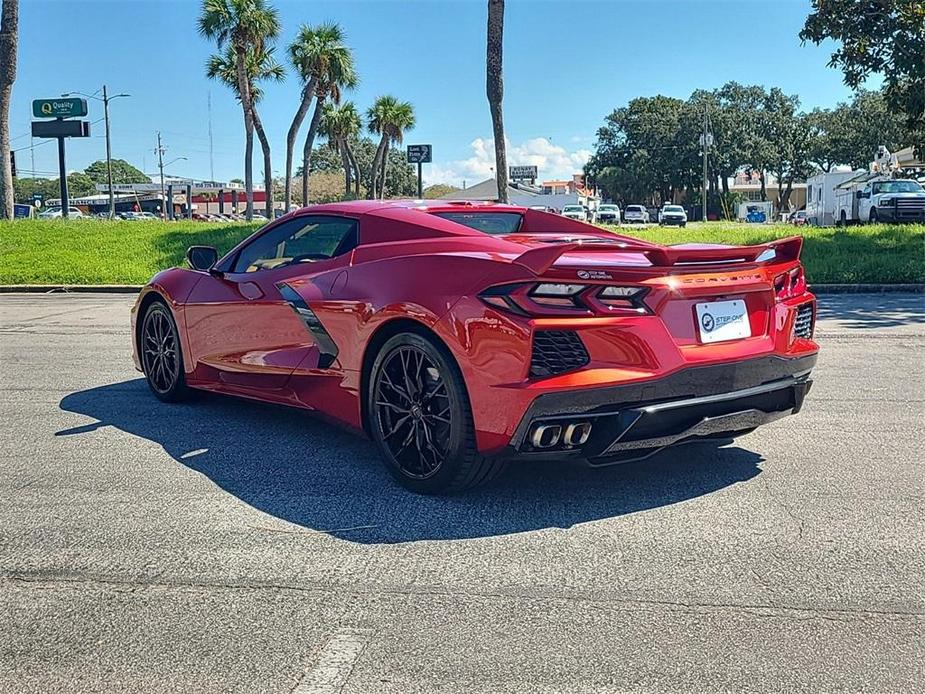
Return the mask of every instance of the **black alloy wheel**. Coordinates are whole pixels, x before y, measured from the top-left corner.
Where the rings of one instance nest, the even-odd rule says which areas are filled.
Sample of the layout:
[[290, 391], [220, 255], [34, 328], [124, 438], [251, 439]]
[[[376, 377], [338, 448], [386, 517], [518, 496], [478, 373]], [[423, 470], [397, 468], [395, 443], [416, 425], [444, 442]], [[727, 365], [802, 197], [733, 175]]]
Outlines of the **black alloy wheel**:
[[183, 370], [183, 364], [178, 332], [170, 311], [163, 303], [156, 301], [149, 306], [144, 316], [139, 341], [139, 347], [144, 374], [151, 390], [159, 399], [169, 402], [181, 399], [186, 394], [186, 385]]
[[402, 333], [387, 341], [377, 356], [372, 368], [367, 407], [371, 433], [389, 470], [402, 485], [416, 492], [433, 494], [459, 491], [491, 479], [503, 469], [503, 462], [478, 455], [468, 397], [461, 375], [452, 357], [430, 340], [416, 333]]

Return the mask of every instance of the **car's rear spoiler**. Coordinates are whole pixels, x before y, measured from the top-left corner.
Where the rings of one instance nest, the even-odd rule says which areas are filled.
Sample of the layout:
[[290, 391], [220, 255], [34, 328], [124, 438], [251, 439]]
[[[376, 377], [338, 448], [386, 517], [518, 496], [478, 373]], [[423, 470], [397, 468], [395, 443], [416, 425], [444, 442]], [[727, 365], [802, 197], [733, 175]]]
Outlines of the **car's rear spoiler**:
[[[557, 243], [528, 250], [521, 254], [513, 261], [539, 276], [549, 269], [560, 256], [567, 254], [594, 253], [604, 252], [624, 254], [642, 254], [652, 266], [662, 267], [708, 265], [731, 263], [755, 263], [782, 262], [799, 259], [803, 241], [802, 237], [794, 236], [758, 245], [722, 247], [676, 246], [660, 246], [652, 244], [637, 244], [620, 242], [584, 243]], [[774, 251], [765, 258], [760, 257], [768, 251]]]

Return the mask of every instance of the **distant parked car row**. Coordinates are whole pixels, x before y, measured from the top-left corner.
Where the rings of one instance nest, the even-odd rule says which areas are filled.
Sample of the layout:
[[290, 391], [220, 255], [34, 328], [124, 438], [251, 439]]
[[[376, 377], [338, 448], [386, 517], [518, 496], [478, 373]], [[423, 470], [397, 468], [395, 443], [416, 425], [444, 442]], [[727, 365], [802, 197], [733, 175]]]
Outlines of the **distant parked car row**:
[[[197, 221], [210, 222], [219, 222], [223, 223], [245, 221], [245, 215], [236, 213], [230, 214], [208, 213], [193, 213], [192, 219]], [[147, 211], [127, 211], [116, 213], [115, 220], [134, 221], [157, 220], [161, 219], [160, 215]], [[68, 206], [68, 219], [109, 219], [109, 213], [104, 211], [90, 215], [83, 212], [79, 207]], [[59, 219], [63, 217], [63, 211], [61, 206], [51, 206], [37, 215], [38, 219]], [[267, 217], [261, 213], [256, 212], [252, 215], [254, 220], [260, 222], [267, 222]], [[186, 215], [179, 215], [176, 219], [185, 219]]]
[[[605, 203], [598, 206], [596, 210], [578, 204], [563, 206], [562, 215], [576, 220], [618, 225], [622, 223], [629, 224], [650, 224], [652, 216], [646, 206], [637, 204], [627, 205], [622, 212], [618, 204], [610, 203]], [[686, 226], [688, 219], [686, 212], [681, 205], [665, 204], [657, 213], [657, 220], [660, 225], [667, 225]]]

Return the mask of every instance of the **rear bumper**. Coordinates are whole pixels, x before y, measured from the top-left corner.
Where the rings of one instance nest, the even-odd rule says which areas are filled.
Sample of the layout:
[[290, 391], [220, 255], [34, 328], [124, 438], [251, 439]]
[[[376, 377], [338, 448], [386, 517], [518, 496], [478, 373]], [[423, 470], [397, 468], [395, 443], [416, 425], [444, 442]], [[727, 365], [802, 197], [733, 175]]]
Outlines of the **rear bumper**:
[[[550, 393], [538, 397], [522, 419], [507, 451], [511, 456], [571, 457], [584, 458], [594, 465], [606, 465], [645, 458], [669, 446], [700, 438], [727, 438], [799, 411], [812, 383], [808, 375], [817, 361], [816, 354], [790, 359], [773, 356], [734, 363], [684, 369], [662, 379], [611, 387]], [[583, 444], [561, 444], [544, 448], [534, 445], [537, 428], [543, 426], [560, 426], [564, 437], [569, 425], [590, 424], [590, 432]]]

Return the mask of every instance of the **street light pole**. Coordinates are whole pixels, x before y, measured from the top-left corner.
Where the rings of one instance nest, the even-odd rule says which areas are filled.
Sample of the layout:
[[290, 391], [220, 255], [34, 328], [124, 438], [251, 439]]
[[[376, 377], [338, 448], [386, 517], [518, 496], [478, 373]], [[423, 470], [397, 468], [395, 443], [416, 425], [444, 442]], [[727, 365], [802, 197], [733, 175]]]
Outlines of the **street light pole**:
[[102, 91], [103, 95], [106, 147], [107, 173], [109, 201], [109, 219], [113, 220], [115, 215], [114, 204], [113, 181], [111, 154], [110, 124], [109, 115], [109, 100], [106, 85], [103, 85]]
[[701, 142], [703, 150], [703, 171], [702, 194], [702, 222], [707, 223], [707, 195], [708, 173], [708, 149], [710, 144], [711, 137], [708, 130], [708, 112], [706, 104], [704, 107], [704, 116], [702, 140]]
[[109, 200], [109, 219], [113, 219], [115, 215], [114, 203], [111, 145], [109, 110], [109, 102], [113, 99], [131, 96], [128, 94], [123, 93], [110, 97], [108, 95], [107, 86], [103, 84], [102, 91], [102, 98], [97, 96], [80, 92], [69, 92], [61, 95], [65, 97], [75, 94], [85, 97], [103, 101], [104, 108], [106, 154], [107, 176]]
[[161, 219], [166, 221], [166, 195], [164, 179], [164, 168], [163, 159], [164, 149], [161, 142], [161, 133], [157, 131], [157, 147], [154, 151], [158, 157], [158, 162], [160, 177], [161, 198], [162, 202], [161, 209]]

